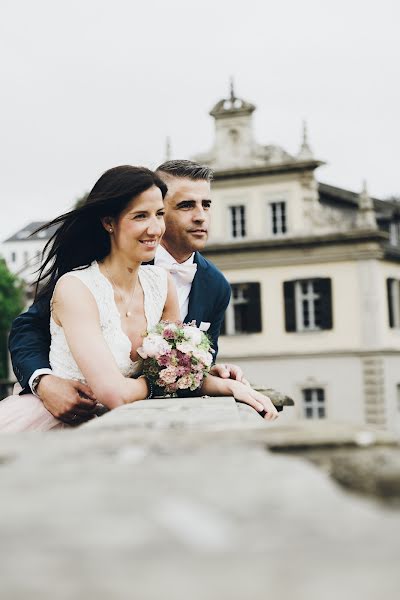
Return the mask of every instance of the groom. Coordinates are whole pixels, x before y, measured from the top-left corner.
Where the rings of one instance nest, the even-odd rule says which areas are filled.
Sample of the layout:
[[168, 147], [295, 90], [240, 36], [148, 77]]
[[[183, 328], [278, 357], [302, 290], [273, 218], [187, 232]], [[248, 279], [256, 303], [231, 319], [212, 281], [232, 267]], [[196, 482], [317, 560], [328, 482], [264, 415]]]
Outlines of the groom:
[[[169, 269], [177, 287], [182, 321], [188, 322], [195, 320], [198, 326], [203, 324], [212, 340], [213, 348], [218, 352], [218, 337], [224, 314], [230, 299], [230, 285], [220, 271], [200, 254], [207, 242], [210, 219], [211, 201], [210, 184], [212, 177], [212, 169], [187, 160], [166, 161], [158, 167], [157, 173], [169, 187], [165, 202], [165, 216], [166, 230], [156, 254], [154, 264]], [[27, 312], [21, 315], [14, 321], [9, 338], [9, 345], [14, 371], [24, 393], [32, 392], [38, 395], [47, 409], [57, 418], [67, 423], [76, 425], [92, 417], [96, 409], [96, 401], [89, 387], [76, 381], [65, 380], [52, 375], [49, 362], [50, 333], [49, 328], [49, 304], [42, 300], [33, 304]], [[217, 365], [212, 368], [212, 374], [222, 377], [230, 377], [243, 380], [241, 369], [233, 365]]]

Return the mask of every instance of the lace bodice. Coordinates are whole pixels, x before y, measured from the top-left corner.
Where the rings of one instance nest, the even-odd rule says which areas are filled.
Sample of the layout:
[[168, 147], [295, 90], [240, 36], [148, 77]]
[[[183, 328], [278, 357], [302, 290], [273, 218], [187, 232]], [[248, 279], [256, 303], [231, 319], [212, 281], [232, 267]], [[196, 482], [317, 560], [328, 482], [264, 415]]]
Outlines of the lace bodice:
[[[119, 370], [125, 377], [129, 377], [141, 371], [141, 360], [133, 362], [130, 357], [131, 351], [131, 342], [122, 329], [121, 318], [114, 299], [114, 291], [112, 285], [99, 269], [98, 263], [94, 261], [88, 268], [75, 270], [62, 276], [75, 276], [84, 283], [93, 295], [98, 307], [102, 333], [114, 357]], [[139, 280], [143, 290], [145, 315], [148, 328], [153, 327], [161, 318], [167, 295], [167, 274], [165, 270], [159, 267], [151, 266], [141, 266], [139, 270]], [[51, 342], [49, 359], [51, 367], [56, 376], [86, 382], [70, 351], [62, 328], [50, 316], [50, 324]]]

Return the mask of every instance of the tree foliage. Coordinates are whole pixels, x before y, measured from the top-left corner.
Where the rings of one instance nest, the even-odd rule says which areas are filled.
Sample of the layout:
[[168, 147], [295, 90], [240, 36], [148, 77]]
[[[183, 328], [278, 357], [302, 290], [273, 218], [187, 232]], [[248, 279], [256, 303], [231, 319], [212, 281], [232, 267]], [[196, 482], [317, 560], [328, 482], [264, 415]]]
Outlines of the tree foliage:
[[9, 271], [4, 260], [0, 258], [0, 378], [8, 378], [8, 361], [7, 340], [10, 327], [13, 320], [24, 308], [24, 292], [23, 283]]

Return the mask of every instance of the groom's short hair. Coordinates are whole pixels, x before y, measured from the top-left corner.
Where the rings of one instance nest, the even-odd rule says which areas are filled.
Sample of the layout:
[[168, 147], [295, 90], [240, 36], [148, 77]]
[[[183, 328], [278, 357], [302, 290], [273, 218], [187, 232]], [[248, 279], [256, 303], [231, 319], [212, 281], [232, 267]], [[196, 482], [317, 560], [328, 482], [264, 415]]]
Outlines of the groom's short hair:
[[213, 178], [213, 170], [206, 165], [202, 165], [193, 161], [181, 159], [183, 160], [170, 160], [163, 163], [156, 168], [156, 174], [162, 177], [162, 173], [168, 176], [182, 178], [188, 178], [192, 180], [205, 180], [211, 182]]

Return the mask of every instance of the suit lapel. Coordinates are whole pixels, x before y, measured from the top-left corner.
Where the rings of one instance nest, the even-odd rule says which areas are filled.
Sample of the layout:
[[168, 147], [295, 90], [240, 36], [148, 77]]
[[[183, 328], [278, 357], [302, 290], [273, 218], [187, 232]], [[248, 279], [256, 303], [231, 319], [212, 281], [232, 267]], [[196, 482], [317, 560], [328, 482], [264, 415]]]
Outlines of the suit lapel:
[[207, 307], [207, 275], [208, 265], [204, 258], [197, 252], [195, 252], [194, 261], [197, 265], [197, 269], [191, 288], [189, 299], [188, 313], [185, 319], [186, 323], [195, 320], [198, 326], [203, 319], [203, 316]]

